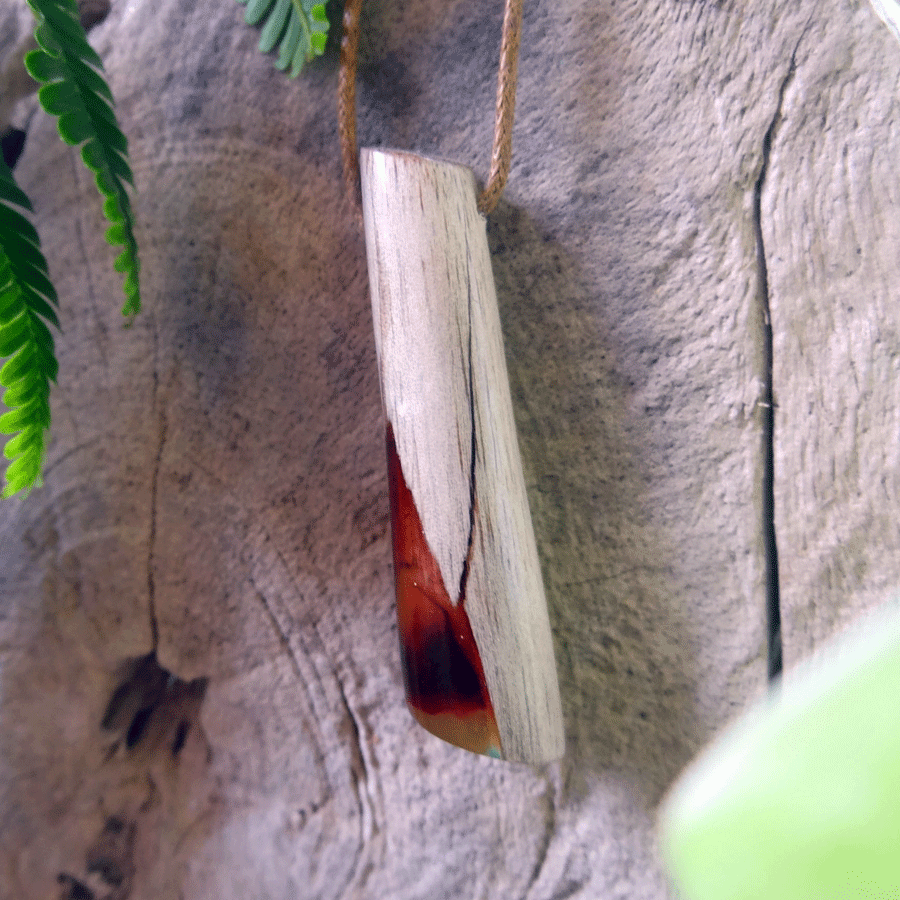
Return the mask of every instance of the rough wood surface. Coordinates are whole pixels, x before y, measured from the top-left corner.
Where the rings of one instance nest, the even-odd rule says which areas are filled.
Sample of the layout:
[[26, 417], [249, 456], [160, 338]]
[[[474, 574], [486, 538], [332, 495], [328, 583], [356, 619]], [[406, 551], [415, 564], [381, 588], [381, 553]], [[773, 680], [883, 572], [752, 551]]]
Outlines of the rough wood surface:
[[[45, 118], [34, 114], [17, 177], [30, 194], [64, 309], [47, 487], [0, 508], [0, 896], [127, 898], [664, 898], [668, 893], [654, 853], [653, 814], [662, 792], [713, 731], [764, 689], [766, 635], [761, 507], [765, 297], [775, 332], [776, 504], [787, 659], [792, 659], [899, 584], [897, 393], [900, 46], [863, 2], [532, 2], [526, 6], [511, 181], [489, 231], [525, 471], [559, 666], [568, 753], [562, 762], [535, 769], [471, 756], [425, 734], [405, 711], [397, 661], [380, 407], [362, 239], [343, 200], [334, 113], [335, 72], [327, 61], [291, 83], [258, 54], [238, 4], [223, 0], [118, 2], [91, 39], [106, 62], [136, 169], [147, 312], [124, 331], [118, 289], [91, 181]], [[363, 15], [360, 144], [408, 147], [487, 171], [501, 13], [473, 0], [370, 0]], [[2, 6], [0, 36], [12, 47], [20, 10]], [[764, 237], [765, 280], [756, 256], [757, 231]]]
[[783, 99], [775, 113], [769, 172], [763, 194], [763, 234], [767, 251], [774, 344], [774, 381], [776, 392], [776, 521], [780, 554], [785, 661], [789, 667], [868, 608], [900, 596], [900, 206], [900, 46], [864, 5], [849, 8], [843, 20], [814, 19], [796, 53], [794, 69], [784, 72]]
[[469, 168], [404, 152], [363, 149], [360, 163], [369, 280], [382, 400], [400, 465], [450, 604], [463, 603], [474, 636], [500, 738], [499, 756], [520, 762], [543, 763], [562, 757], [564, 740], [557, 674], [544, 589], [520, 456], [484, 218], [477, 212], [475, 178]]

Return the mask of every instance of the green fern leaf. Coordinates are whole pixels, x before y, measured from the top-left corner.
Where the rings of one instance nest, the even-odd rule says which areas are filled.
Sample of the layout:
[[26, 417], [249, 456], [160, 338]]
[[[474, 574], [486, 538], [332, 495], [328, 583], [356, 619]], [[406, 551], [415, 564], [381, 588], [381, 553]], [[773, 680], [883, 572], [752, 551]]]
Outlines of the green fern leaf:
[[278, 56], [274, 65], [282, 71], [291, 66], [290, 77], [297, 77], [306, 62], [324, 52], [329, 24], [324, 4], [318, 0], [236, 0], [246, 7], [245, 20], [249, 25], [262, 25], [259, 47], [261, 52], [268, 53], [278, 48]]
[[58, 131], [63, 140], [70, 145], [81, 146], [82, 161], [94, 175], [98, 189], [104, 198], [104, 212], [112, 227], [107, 230], [106, 239], [111, 245], [123, 248], [116, 261], [115, 270], [125, 275], [123, 286], [125, 301], [122, 311], [128, 317], [140, 311], [139, 272], [140, 268], [134, 229], [134, 218], [127, 188], [134, 185], [127, 155], [127, 141], [115, 118], [112, 94], [104, 78], [102, 61], [88, 43], [80, 22], [76, 0], [27, 0], [39, 23], [35, 34], [40, 48], [27, 54], [25, 61], [29, 73], [42, 85], [38, 94], [41, 105], [48, 112], [58, 117]]
[[16, 184], [10, 170], [0, 157], [0, 358], [8, 358], [0, 370], [0, 386], [4, 387], [3, 402], [9, 411], [0, 417], [0, 434], [12, 435], [4, 446], [4, 455], [8, 461], [3, 498], [40, 484], [45, 448], [45, 436], [50, 423], [49, 392], [58, 370], [52, 335], [47, 323], [60, 327], [55, 311], [57, 297], [50, 280], [37, 233], [23, 213], [32, 211], [29, 200]]

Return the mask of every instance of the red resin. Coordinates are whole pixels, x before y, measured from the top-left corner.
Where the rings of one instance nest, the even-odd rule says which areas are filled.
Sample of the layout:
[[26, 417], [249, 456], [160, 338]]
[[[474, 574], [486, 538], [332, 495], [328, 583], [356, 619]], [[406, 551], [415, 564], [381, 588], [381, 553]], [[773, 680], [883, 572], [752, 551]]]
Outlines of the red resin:
[[472, 751], [497, 756], [501, 755], [500, 739], [482, 665], [462, 596], [455, 605], [451, 601], [438, 565], [428, 545], [414, 500], [403, 475], [391, 427], [387, 425], [387, 449], [396, 591], [401, 650], [408, 705], [413, 715], [425, 728], [448, 742]]

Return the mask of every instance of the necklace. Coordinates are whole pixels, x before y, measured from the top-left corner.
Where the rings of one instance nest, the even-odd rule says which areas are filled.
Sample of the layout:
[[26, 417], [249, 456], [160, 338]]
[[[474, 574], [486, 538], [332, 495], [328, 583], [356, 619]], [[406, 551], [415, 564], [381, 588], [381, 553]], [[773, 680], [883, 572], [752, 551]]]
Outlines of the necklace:
[[363, 149], [357, 159], [355, 127], [355, 70], [360, 0], [349, 0], [345, 8], [339, 107], [345, 175], [354, 199], [361, 196], [381, 393], [385, 414], [394, 564], [401, 653], [408, 707], [418, 722], [441, 739], [473, 751], [512, 760], [540, 764], [563, 754], [562, 714], [548, 614], [518, 446], [484, 217], [496, 206], [509, 170], [522, 0], [506, 0], [491, 171], [484, 191], [478, 197], [474, 174], [467, 167], [402, 151]]

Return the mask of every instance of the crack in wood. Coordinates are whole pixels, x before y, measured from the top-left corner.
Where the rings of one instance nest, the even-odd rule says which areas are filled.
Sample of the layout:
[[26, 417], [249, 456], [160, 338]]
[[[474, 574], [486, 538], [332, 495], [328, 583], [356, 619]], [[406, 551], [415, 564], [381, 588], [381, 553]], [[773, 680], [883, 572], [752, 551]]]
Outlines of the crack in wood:
[[785, 93], [796, 71], [796, 58], [802, 34], [792, 53], [787, 73], [780, 84], [776, 108], [763, 137], [760, 169], [753, 191], [753, 223], [755, 238], [758, 279], [757, 294], [762, 313], [764, 381], [760, 405], [762, 409], [762, 526], [764, 547], [767, 631], [767, 662], [769, 682], [779, 679], [783, 666], [783, 654], [781, 628], [781, 607], [774, 492], [775, 474], [775, 450], [774, 345], [771, 315], [769, 278], [762, 222], [762, 193], [769, 167], [774, 133], [781, 121]]
[[335, 672], [335, 678], [343, 705], [350, 723], [353, 736], [351, 772], [354, 779], [358, 802], [360, 807], [361, 825], [365, 817], [364, 803], [361, 794], [364, 788], [359, 784], [365, 785], [368, 781], [369, 775], [362, 744], [362, 733], [358, 720], [349, 703], [342, 681]]
[[[148, 612], [150, 621], [152, 648], [153, 654], [157, 650], [159, 638], [159, 631], [156, 611], [155, 580], [154, 570], [157, 529], [158, 482], [161, 466], [161, 461], [167, 437], [168, 424], [165, 412], [161, 411], [159, 415], [158, 447], [151, 481], [150, 518], [148, 541], [147, 569]], [[154, 370], [153, 379], [153, 407], [156, 406], [158, 390], [158, 375]]]
[[277, 635], [282, 648], [288, 658], [297, 678], [301, 683], [305, 683], [302, 674], [300, 666], [287, 634], [281, 625], [268, 599], [256, 584], [252, 576], [248, 576], [248, 582], [255, 592]]
[[[472, 284], [471, 273], [468, 273], [467, 284], [468, 346], [468, 400], [471, 435], [469, 481], [469, 524], [467, 544], [455, 603], [464, 602], [474, 543], [474, 535], [476, 512], [476, 473], [477, 439], [474, 391], [472, 306]], [[468, 242], [468, 237], [466, 234], [466, 259], [471, 260]]]
[[[368, 773], [367, 768], [362, 750], [362, 745], [361, 730], [357, 718], [349, 704], [343, 684], [335, 672], [335, 677], [342, 703], [344, 707], [351, 725], [351, 729], [353, 733], [353, 751], [354, 761], [359, 764], [350, 768], [360, 770], [363, 781], [368, 780]], [[353, 777], [357, 777], [355, 771]]]
[[354, 895], [362, 888], [371, 869], [371, 863], [364, 866], [364, 859], [374, 834], [378, 829], [372, 805], [365, 795], [368, 791], [369, 773], [363, 750], [362, 733], [358, 719], [349, 702], [342, 682], [335, 670], [334, 675], [342, 703], [349, 719], [353, 736], [350, 770], [360, 816], [360, 839], [348, 881], [340, 893], [340, 897], [344, 897], [351, 887], [355, 888]]

